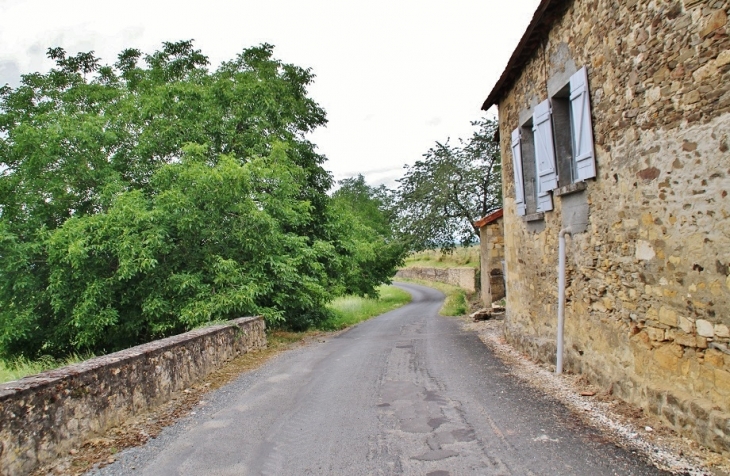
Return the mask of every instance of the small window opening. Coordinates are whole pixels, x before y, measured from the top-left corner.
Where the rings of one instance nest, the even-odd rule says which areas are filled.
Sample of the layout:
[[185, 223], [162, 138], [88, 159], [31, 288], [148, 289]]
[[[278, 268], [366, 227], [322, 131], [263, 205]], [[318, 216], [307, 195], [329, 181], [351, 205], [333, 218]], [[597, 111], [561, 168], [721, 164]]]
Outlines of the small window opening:
[[567, 83], [556, 95], [551, 98], [553, 129], [556, 158], [556, 163], [558, 171], [558, 186], [563, 187], [576, 181], [575, 162], [572, 147], [573, 136], [570, 112], [570, 87]]
[[536, 179], [537, 175], [535, 157], [535, 147], [533, 127], [533, 122], [531, 117], [525, 124], [521, 125], [521, 133], [522, 141], [521, 145], [522, 153], [522, 162], [524, 182], [524, 190], [526, 214], [534, 214], [537, 210], [537, 186]]

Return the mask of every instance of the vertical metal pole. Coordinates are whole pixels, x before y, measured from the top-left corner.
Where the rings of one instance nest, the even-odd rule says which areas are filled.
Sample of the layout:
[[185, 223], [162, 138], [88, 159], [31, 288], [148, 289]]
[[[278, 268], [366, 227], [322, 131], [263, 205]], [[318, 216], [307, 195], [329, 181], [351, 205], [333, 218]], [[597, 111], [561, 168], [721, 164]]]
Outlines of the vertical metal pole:
[[559, 248], [558, 293], [558, 312], [557, 335], [557, 343], [556, 374], [561, 374], [563, 370], [564, 338], [565, 293], [566, 280], [565, 275], [566, 262], [565, 239], [565, 234], [572, 234], [570, 227], [559, 231]]

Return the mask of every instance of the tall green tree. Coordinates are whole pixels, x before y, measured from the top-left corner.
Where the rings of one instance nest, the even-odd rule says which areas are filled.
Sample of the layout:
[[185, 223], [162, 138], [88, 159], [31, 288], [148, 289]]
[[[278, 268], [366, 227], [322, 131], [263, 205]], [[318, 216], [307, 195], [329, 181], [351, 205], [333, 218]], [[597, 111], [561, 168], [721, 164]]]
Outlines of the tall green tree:
[[347, 293], [374, 297], [378, 294], [375, 286], [379, 283], [390, 283], [398, 266], [402, 265], [408, 250], [404, 242], [396, 231], [395, 215], [392, 203], [393, 199], [392, 192], [384, 186], [372, 187], [366, 183], [362, 174], [355, 177], [345, 179], [339, 182], [339, 188], [332, 194], [335, 206], [352, 231], [353, 241], [350, 247], [353, 260], [358, 264], [346, 270]]
[[90, 52], [70, 56], [58, 47], [47, 51], [56, 64], [49, 72], [23, 75], [20, 86], [0, 88], [0, 353], [7, 355], [62, 355], [71, 351], [110, 351], [221, 319], [263, 313], [271, 324], [302, 329], [326, 317], [323, 310], [326, 301], [353, 288], [350, 277], [362, 262], [358, 240], [327, 193], [333, 181], [305, 134], [326, 123], [325, 113], [306, 93], [314, 77], [311, 71], [274, 59], [272, 45], [250, 48], [211, 71], [208, 59], [188, 41], [164, 43], [162, 49], [146, 56], [134, 48], [123, 51], [114, 65], [105, 65]]
[[479, 233], [474, 224], [478, 219], [502, 207], [501, 178], [501, 163], [499, 143], [495, 138], [498, 128], [497, 120], [483, 119], [472, 123], [477, 129], [468, 140], [458, 140], [458, 145], [438, 142], [423, 155], [423, 159], [406, 168], [404, 176], [398, 180], [397, 197], [398, 227], [407, 238], [411, 251], [430, 249], [452, 250], [457, 244], [468, 245], [478, 241]]

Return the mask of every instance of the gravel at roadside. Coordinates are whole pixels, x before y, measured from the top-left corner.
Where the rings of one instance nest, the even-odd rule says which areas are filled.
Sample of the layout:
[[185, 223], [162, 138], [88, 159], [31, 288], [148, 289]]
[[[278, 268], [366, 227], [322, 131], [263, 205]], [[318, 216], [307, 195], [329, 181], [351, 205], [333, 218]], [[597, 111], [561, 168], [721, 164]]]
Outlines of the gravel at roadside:
[[503, 321], [493, 320], [474, 322], [465, 318], [463, 326], [468, 330], [476, 331], [483, 342], [492, 349], [499, 358], [503, 360], [513, 375], [559, 400], [589, 424], [598, 428], [618, 444], [632, 451], [643, 455], [658, 467], [676, 474], [722, 476], [730, 475], [730, 460], [699, 445], [695, 442], [677, 434], [665, 426], [654, 416], [645, 414], [641, 409], [612, 396], [609, 391], [590, 386], [581, 375], [564, 374], [559, 376], [554, 374], [554, 367], [548, 364], [536, 363], [504, 341], [502, 330]]

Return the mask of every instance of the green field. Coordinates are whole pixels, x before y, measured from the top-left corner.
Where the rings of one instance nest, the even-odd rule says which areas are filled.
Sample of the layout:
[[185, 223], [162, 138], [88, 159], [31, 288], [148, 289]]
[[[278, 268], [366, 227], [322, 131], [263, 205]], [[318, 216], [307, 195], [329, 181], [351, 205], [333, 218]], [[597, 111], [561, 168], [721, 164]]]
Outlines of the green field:
[[463, 247], [457, 248], [451, 253], [445, 254], [438, 250], [428, 250], [411, 254], [410, 256], [406, 258], [404, 267], [423, 267], [442, 268], [465, 267], [480, 268], [479, 245], [469, 247]]

